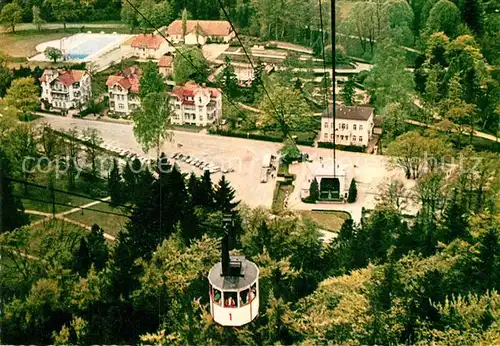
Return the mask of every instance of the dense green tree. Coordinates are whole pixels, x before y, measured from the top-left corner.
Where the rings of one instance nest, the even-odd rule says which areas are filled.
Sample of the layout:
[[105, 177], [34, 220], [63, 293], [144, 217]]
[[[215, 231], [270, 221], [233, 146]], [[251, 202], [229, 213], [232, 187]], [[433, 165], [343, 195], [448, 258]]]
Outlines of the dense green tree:
[[355, 94], [355, 83], [352, 77], [349, 77], [347, 81], [344, 85], [340, 93], [340, 98], [344, 103], [344, 104], [348, 106], [352, 106], [355, 102], [354, 98]]
[[462, 11], [464, 21], [475, 33], [479, 35], [482, 33], [483, 19], [483, 13], [482, 2], [477, 0], [463, 0]]
[[139, 17], [136, 11], [131, 5], [132, 4], [135, 8], [139, 8], [140, 4], [140, 0], [122, 0], [121, 13], [120, 15], [122, 22], [130, 26], [131, 33], [135, 27], [138, 26], [139, 21]]
[[407, 125], [405, 121], [408, 117], [408, 113], [406, 111], [400, 103], [392, 103], [387, 106], [386, 110], [386, 114], [383, 118], [382, 127], [383, 131], [383, 136], [387, 138], [394, 139], [404, 133], [407, 129]]
[[374, 103], [378, 111], [382, 111], [388, 104], [396, 102], [406, 106], [412, 98], [415, 86], [412, 74], [406, 71], [406, 64], [404, 54], [402, 50], [391, 42], [381, 42], [374, 59], [374, 66], [371, 71], [365, 82], [368, 90], [374, 99]]
[[14, 194], [12, 183], [7, 179], [10, 175], [11, 169], [9, 161], [1, 149], [0, 151], [0, 187], [1, 191], [0, 196], [0, 233], [13, 230], [27, 223], [28, 219], [24, 213], [24, 209], [22, 203]]
[[15, 26], [22, 21], [22, 9], [17, 2], [12, 2], [14, 3], [7, 4], [3, 7], [0, 13], [0, 22], [6, 26], [10, 27], [11, 31], [15, 33]]
[[418, 178], [424, 163], [424, 157], [426, 150], [425, 138], [423, 138], [418, 132], [412, 131], [400, 136], [387, 147], [387, 154], [391, 156], [393, 164], [403, 169], [407, 179], [413, 178], [414, 179]]
[[41, 18], [40, 12], [40, 8], [38, 6], [34, 5], [32, 8], [32, 14], [33, 18], [32, 23], [36, 26], [39, 31], [42, 29], [42, 25], [46, 22], [45, 20]]
[[183, 39], [184, 39], [187, 33], [187, 28], [188, 12], [185, 7], [182, 11], [182, 33]]
[[143, 69], [140, 82], [141, 87], [140, 90], [140, 95], [141, 101], [145, 99], [149, 94], [156, 93], [161, 93], [165, 91], [165, 84], [163, 78], [158, 69], [155, 63], [152, 62], [148, 62]]
[[65, 30], [66, 30], [66, 25], [67, 21], [75, 18], [76, 14], [74, 10], [76, 8], [76, 4], [74, 0], [44, 0], [44, 6], [50, 7], [53, 15], [57, 21], [62, 22]]
[[90, 259], [89, 250], [85, 237], [80, 238], [80, 244], [78, 249], [75, 255], [74, 270], [77, 273], [82, 277], [86, 277], [89, 270], [92, 264]]
[[[172, 14], [171, 7], [169, 1], [165, 0], [161, 1], [157, 3], [153, 0], [146, 0], [140, 2], [139, 11], [145, 16], [143, 17], [139, 15], [137, 19], [141, 27], [145, 29], [150, 28], [151, 24], [155, 28], [159, 28], [170, 24], [172, 18]], [[143, 18], [146, 17], [147, 21]]]
[[309, 201], [314, 202], [316, 202], [319, 198], [320, 191], [319, 190], [319, 186], [318, 182], [316, 178], [314, 178], [310, 185], [309, 190]]
[[7, 64], [8, 60], [6, 56], [2, 54], [0, 54], [0, 97], [3, 97], [11, 83], [12, 77], [12, 73], [10, 69], [8, 68]]
[[300, 92], [283, 86], [276, 86], [271, 89], [269, 97], [263, 99], [260, 106], [261, 111], [261, 122], [264, 127], [276, 128], [282, 132], [284, 138], [289, 137], [291, 131], [310, 128], [313, 120], [310, 108], [303, 96]]
[[224, 67], [221, 73], [217, 77], [217, 81], [226, 95], [232, 98], [237, 97], [239, 92], [238, 87], [238, 82], [233, 65], [232, 65], [230, 57], [226, 56], [224, 60]]
[[146, 153], [153, 148], [156, 150], [157, 159], [160, 155], [161, 147], [165, 140], [171, 139], [173, 134], [169, 130], [171, 126], [170, 120], [171, 114], [171, 107], [169, 103], [169, 96], [162, 92], [154, 92], [147, 95], [143, 100], [141, 105], [141, 109], [134, 113], [134, 135]]
[[89, 251], [89, 257], [91, 262], [96, 270], [99, 271], [103, 270], [106, 266], [109, 256], [109, 250], [104, 236], [104, 232], [97, 224], [93, 224], [90, 232], [86, 238]]
[[[153, 180], [151, 173], [145, 169], [137, 157], [132, 161], [127, 161], [127, 162], [123, 169], [124, 191], [124, 197], [126, 197], [127, 201], [132, 202], [134, 205], [140, 199], [148, 196], [143, 196], [149, 188], [149, 184]], [[148, 184], [148, 180], [152, 180], [150, 181]]]
[[414, 19], [414, 14], [408, 2], [404, 0], [389, 0], [384, 3], [384, 19], [386, 20], [385, 37], [389, 37], [399, 44], [412, 45], [414, 40], [413, 36], [412, 27]]
[[357, 198], [357, 188], [355, 179], [352, 179], [351, 182], [349, 189], [347, 202], [349, 203], [353, 203], [356, 202]]
[[99, 161], [102, 156], [102, 151], [101, 147], [103, 140], [99, 131], [99, 130], [89, 127], [84, 129], [82, 133], [85, 139], [86, 149], [85, 148], [86, 156], [86, 160], [88, 165], [90, 165], [90, 171], [93, 176], [96, 177], [101, 173], [100, 169], [103, 165], [99, 165]]
[[111, 198], [112, 203], [119, 204], [123, 202], [123, 185], [121, 180], [121, 176], [117, 161], [116, 159], [113, 159], [112, 167], [108, 177], [108, 188], [109, 194]]
[[426, 24], [428, 29], [432, 33], [443, 31], [447, 35], [451, 37], [455, 37], [458, 31], [457, 30], [459, 25], [461, 21], [460, 17], [460, 13], [457, 7], [454, 3], [447, 0], [440, 0], [433, 6], [430, 12], [429, 17]]
[[174, 62], [175, 68], [173, 78], [177, 85], [182, 85], [191, 80], [200, 83], [205, 83], [209, 75], [209, 64], [199, 48], [193, 47], [187, 47], [182, 49], [181, 48], [181, 53], [175, 55]]
[[212, 184], [210, 172], [207, 170], [205, 170], [200, 182], [199, 188], [199, 192], [200, 196], [198, 198], [201, 203], [200, 206], [205, 208], [210, 209], [214, 208], [215, 198], [214, 193], [214, 189]]
[[13, 81], [10, 87], [7, 91], [5, 99], [8, 104], [16, 108], [24, 114], [34, 111], [39, 104], [38, 97], [39, 92], [34, 80], [32, 77], [26, 77], [24, 78], [19, 78]]
[[290, 163], [294, 161], [300, 160], [301, 156], [301, 153], [299, 149], [294, 141], [290, 139], [287, 139], [280, 150], [281, 158], [280, 158], [283, 163]]
[[235, 208], [239, 205], [240, 201], [234, 202], [235, 196], [235, 192], [226, 179], [224, 174], [219, 181], [215, 189], [214, 196], [216, 204], [217, 209], [225, 213], [235, 213]]

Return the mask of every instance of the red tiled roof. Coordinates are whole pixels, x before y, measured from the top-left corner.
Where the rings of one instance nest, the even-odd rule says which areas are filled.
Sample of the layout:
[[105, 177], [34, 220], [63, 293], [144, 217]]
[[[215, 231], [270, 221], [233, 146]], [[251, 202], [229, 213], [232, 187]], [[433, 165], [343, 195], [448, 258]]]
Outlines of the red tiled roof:
[[136, 36], [132, 43], [131, 42], [131, 47], [138, 48], [159, 49], [160, 45], [165, 42], [164, 38], [159, 35], [143, 34]]
[[127, 68], [120, 72], [118, 72], [114, 75], [109, 76], [106, 83], [107, 86], [110, 87], [116, 84], [120, 84], [124, 89], [129, 90], [134, 93], [138, 93], [140, 89], [140, 77], [142, 72], [140, 68], [136, 66], [132, 66]]
[[[186, 24], [187, 28], [187, 33], [195, 32], [197, 24], [199, 26], [201, 31], [207, 35], [205, 36], [225, 36], [229, 35], [232, 31], [230, 23], [227, 21], [221, 21], [199, 20], [188, 20]], [[182, 20], [176, 20], [170, 24], [166, 33], [171, 36], [176, 35], [183, 35], [182, 24]]]
[[49, 74], [57, 75], [57, 78], [53, 79], [60, 81], [63, 85], [70, 86], [76, 82], [79, 82], [86, 73], [86, 70], [59, 70], [45, 69], [40, 79], [41, 82], [46, 82]]
[[164, 67], [168, 68], [172, 66], [173, 58], [173, 56], [165, 56], [161, 57], [158, 63], [159, 68], [160, 67]]
[[[217, 98], [220, 96], [220, 92], [218, 88], [204, 87], [199, 85], [193, 82], [188, 82], [183, 86], [179, 87], [175, 87], [171, 94], [182, 100], [184, 104], [193, 104], [195, 102], [186, 100], [184, 98], [190, 97], [194, 97], [197, 92], [204, 91], [208, 91], [211, 98]], [[190, 102], [194, 102], [192, 103], [188, 103]]]

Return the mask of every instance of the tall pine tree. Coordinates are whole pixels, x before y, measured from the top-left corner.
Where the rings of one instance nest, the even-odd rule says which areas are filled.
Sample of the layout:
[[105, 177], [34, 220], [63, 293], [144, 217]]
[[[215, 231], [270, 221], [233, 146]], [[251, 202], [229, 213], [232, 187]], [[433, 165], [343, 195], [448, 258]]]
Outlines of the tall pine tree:
[[99, 271], [105, 268], [109, 256], [109, 252], [107, 244], [104, 237], [104, 231], [96, 224], [94, 224], [89, 235], [87, 237], [87, 242], [89, 251], [89, 255], [91, 263], [94, 264], [95, 269]]
[[201, 202], [201, 206], [209, 210], [213, 209], [215, 200], [214, 193], [213, 185], [212, 184], [210, 172], [207, 170], [205, 170], [200, 182], [199, 189], [200, 196], [199, 198]]
[[108, 181], [108, 188], [109, 194], [111, 198], [111, 202], [114, 204], [119, 204], [123, 202], [123, 190], [120, 171], [116, 159], [113, 159], [113, 164], [112, 169], [109, 174]]
[[78, 249], [75, 255], [74, 270], [77, 273], [82, 277], [86, 277], [92, 263], [91, 263], [89, 251], [87, 242], [83, 236], [80, 240], [80, 244]]
[[232, 202], [235, 198], [235, 192], [226, 179], [224, 175], [223, 175], [220, 180], [215, 190], [215, 194], [216, 208], [224, 213], [233, 214], [235, 213], [235, 209], [240, 202]]
[[24, 213], [24, 209], [21, 201], [15, 197], [12, 184], [7, 179], [10, 175], [10, 163], [4, 153], [0, 149], [0, 233], [11, 231], [28, 223], [28, 218]]

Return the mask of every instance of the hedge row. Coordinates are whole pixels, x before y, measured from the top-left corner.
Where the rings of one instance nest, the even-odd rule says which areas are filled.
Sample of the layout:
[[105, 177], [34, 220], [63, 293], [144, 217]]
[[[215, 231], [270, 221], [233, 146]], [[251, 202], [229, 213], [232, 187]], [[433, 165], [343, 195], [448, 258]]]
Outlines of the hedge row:
[[282, 142], [282, 138], [280, 137], [276, 137], [260, 134], [249, 133], [230, 131], [209, 129], [209, 133], [217, 135], [233, 137], [244, 138], [259, 140], [274, 142]]
[[[349, 146], [336, 144], [336, 149], [341, 150], [355, 152], [365, 152], [366, 148], [366, 146]], [[334, 148], [334, 144], [330, 142], [318, 142], [318, 147], [321, 148], [325, 148], [332, 149]]]
[[[258, 140], [274, 142], [282, 142], [283, 140], [281, 134], [273, 134], [275, 135], [267, 134], [260, 134], [235, 131], [209, 129], [208, 132], [211, 134], [225, 136], [243, 138]], [[311, 139], [303, 138], [297, 138], [295, 142], [299, 145], [310, 146], [314, 146], [314, 139], [311, 135]]]

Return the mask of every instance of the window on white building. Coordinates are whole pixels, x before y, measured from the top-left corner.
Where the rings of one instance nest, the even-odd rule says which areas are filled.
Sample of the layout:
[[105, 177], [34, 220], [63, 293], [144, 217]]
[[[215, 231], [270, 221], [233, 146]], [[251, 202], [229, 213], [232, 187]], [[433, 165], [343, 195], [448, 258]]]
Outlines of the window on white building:
[[328, 133], [325, 133], [324, 135], [324, 139], [328, 139]]
[[203, 121], [203, 115], [200, 115], [200, 119], [198, 120]]
[[362, 136], [359, 136], [359, 141], [362, 142]]
[[119, 109], [124, 109], [124, 105], [120, 103], [118, 106]]
[[359, 130], [363, 130], [363, 125], [359, 125]]
[[348, 124], [346, 124], [346, 128], [348, 131]]
[[201, 106], [199, 106], [198, 109], [199, 112], [202, 112], [203, 111], [203, 107]]
[[340, 137], [341, 140], [344, 140], [344, 136], [342, 134]]
[[324, 128], [328, 128], [328, 122], [325, 122], [324, 124]]
[[353, 124], [353, 130], [356, 130], [356, 124]]
[[352, 140], [355, 141], [356, 141], [356, 137], [357, 136], [353, 135]]
[[344, 129], [345, 129], [345, 124], [341, 124], [341, 128]]

